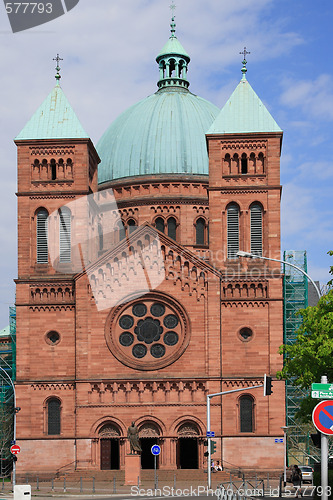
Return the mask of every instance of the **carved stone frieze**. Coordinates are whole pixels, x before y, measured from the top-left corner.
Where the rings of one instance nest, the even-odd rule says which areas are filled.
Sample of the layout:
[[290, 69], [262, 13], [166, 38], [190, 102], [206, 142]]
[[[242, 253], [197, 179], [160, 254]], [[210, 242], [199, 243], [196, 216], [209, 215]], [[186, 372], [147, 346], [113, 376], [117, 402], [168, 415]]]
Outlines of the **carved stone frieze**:
[[233, 140], [229, 141], [221, 141], [221, 149], [224, 150], [259, 150], [265, 151], [267, 148], [267, 140]]
[[30, 286], [30, 304], [50, 304], [54, 305], [60, 303], [67, 303], [73, 302], [74, 298], [74, 288], [72, 283], [39, 283]]
[[75, 145], [72, 145], [74, 146], [59, 148], [55, 148], [54, 146], [46, 147], [30, 147], [30, 152], [31, 156], [35, 156], [54, 155], [58, 156], [65, 155], [73, 155], [75, 151]]
[[31, 388], [36, 391], [37, 390], [45, 390], [49, 391], [60, 390], [74, 390], [74, 384], [72, 383], [33, 383], [32, 385], [31, 383]]
[[139, 433], [140, 438], [153, 438], [158, 437], [160, 436], [160, 432], [157, 426], [152, 423], [148, 423], [146, 424], [145, 424], [140, 428]]
[[241, 308], [264, 308], [268, 306], [268, 302], [261, 300], [254, 301], [248, 300], [238, 301], [234, 300], [234, 301], [227, 300], [221, 302], [221, 307], [228, 308], [236, 308], [234, 309]]
[[75, 305], [73, 304], [60, 304], [58, 305], [30, 305], [29, 308], [30, 310], [35, 311], [71, 311], [75, 310]]
[[179, 427], [178, 434], [179, 437], [190, 437], [188, 438], [195, 437], [196, 437], [201, 434], [200, 433], [196, 425], [191, 423], [185, 423]]
[[263, 379], [254, 379], [248, 380], [250, 379], [244, 380], [245, 379], [240, 380], [234, 379], [225, 379], [222, 381], [224, 386], [231, 389], [236, 388], [245, 388], [252, 387], [254, 386], [263, 384]]
[[126, 403], [131, 405], [144, 404], [198, 404], [204, 404], [206, 395], [208, 391], [207, 381], [203, 380], [175, 380], [169, 381], [165, 380], [143, 381], [138, 382], [131, 380], [118, 380], [113, 382], [91, 382], [88, 394], [88, 405], [92, 406], [100, 404], [108, 404], [118, 406]]
[[120, 433], [118, 427], [117, 429], [114, 425], [108, 424], [104, 426], [99, 433], [99, 437], [102, 438], [116, 438], [120, 437]]
[[222, 292], [221, 296], [222, 300], [235, 299], [247, 299], [251, 298], [264, 299], [268, 297], [268, 283], [267, 279], [262, 281], [237, 282], [225, 283], [222, 284]]

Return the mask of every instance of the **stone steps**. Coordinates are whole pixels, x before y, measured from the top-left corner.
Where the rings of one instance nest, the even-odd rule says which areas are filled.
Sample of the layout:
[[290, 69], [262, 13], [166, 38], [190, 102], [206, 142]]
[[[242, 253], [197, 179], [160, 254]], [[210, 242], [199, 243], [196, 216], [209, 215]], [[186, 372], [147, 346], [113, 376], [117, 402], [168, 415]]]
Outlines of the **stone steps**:
[[[194, 481], [197, 483], [205, 483], [207, 480], [207, 474], [204, 470], [192, 469], [180, 469], [178, 470], [157, 470], [157, 473], [159, 481], [171, 483], [176, 479], [176, 482], [189, 481]], [[121, 470], [108, 470], [102, 471], [98, 470], [94, 471], [77, 470], [72, 472], [66, 473], [66, 480], [71, 481], [79, 481], [81, 477], [83, 481], [95, 479], [95, 481], [113, 481], [114, 479], [118, 482], [123, 483], [125, 476], [125, 472]], [[143, 469], [141, 472], [141, 482], [151, 481], [154, 477], [154, 469]], [[226, 472], [218, 472], [212, 474], [213, 481], [225, 481], [231, 476]], [[65, 474], [63, 473], [59, 476], [63, 479]]]

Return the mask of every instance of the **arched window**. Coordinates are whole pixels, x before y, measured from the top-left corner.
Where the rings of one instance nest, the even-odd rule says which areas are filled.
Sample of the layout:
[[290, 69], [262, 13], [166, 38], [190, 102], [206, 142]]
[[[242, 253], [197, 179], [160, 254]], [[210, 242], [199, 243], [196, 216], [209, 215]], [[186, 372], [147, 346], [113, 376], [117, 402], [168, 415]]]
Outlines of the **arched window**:
[[261, 205], [257, 204], [253, 204], [250, 209], [251, 219], [251, 225], [250, 229], [251, 235], [251, 253], [256, 254], [254, 255], [262, 256], [262, 246], [263, 241], [262, 234], [262, 209]]
[[37, 214], [37, 263], [48, 263], [48, 213], [46, 209], [40, 209]]
[[178, 76], [173, 74], [176, 68], [176, 63], [174, 59], [170, 59], [169, 64], [169, 76], [168, 74], [169, 77]]
[[131, 219], [129, 219], [127, 223], [128, 227], [128, 233], [131, 234], [134, 230], [135, 232], [136, 226], [137, 228], [135, 220]]
[[51, 167], [51, 178], [52, 180], [56, 180], [57, 174], [57, 170], [56, 161], [53, 159], [52, 158], [50, 163]]
[[205, 243], [205, 219], [201, 218], [198, 218], [196, 222], [196, 244], [199, 245], [204, 245]]
[[170, 238], [176, 241], [176, 222], [175, 218], [171, 217], [167, 220], [168, 235]]
[[241, 159], [241, 173], [243, 174], [247, 174], [248, 172], [248, 162], [247, 155], [244, 153], [243, 152]]
[[98, 231], [99, 247], [99, 251], [102, 251], [104, 246], [103, 230], [101, 224], [98, 224]]
[[124, 225], [122, 220], [120, 220], [117, 224], [119, 236], [119, 242], [126, 238], [126, 233]]
[[71, 262], [71, 214], [70, 210], [66, 207], [62, 207], [59, 212], [59, 245], [60, 263], [66, 263]]
[[165, 228], [164, 219], [160, 217], [158, 217], [155, 221], [155, 225], [157, 230], [164, 233]]
[[252, 397], [245, 395], [246, 396], [241, 396], [239, 401], [240, 407], [240, 432], [254, 432], [254, 402]]
[[236, 258], [236, 254], [239, 250], [239, 207], [235, 204], [230, 204], [227, 209], [227, 255], [228, 259], [232, 259]]
[[60, 435], [61, 429], [61, 418], [60, 420], [61, 404], [58, 398], [51, 398], [47, 403], [47, 435]]

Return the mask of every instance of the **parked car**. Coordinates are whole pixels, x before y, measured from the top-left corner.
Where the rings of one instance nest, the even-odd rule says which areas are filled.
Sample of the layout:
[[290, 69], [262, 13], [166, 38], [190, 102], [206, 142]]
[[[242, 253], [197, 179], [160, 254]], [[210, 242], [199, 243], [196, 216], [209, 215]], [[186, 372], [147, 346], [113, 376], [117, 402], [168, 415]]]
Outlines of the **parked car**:
[[313, 482], [313, 474], [314, 470], [311, 466], [301, 465], [299, 467], [302, 473], [302, 481], [303, 483], [308, 482], [312, 484]]
[[[312, 484], [313, 482], [313, 468], [310, 466], [304, 465], [300, 465], [299, 467], [302, 473], [302, 481], [303, 483], [308, 482]], [[294, 465], [290, 466], [286, 469], [286, 478], [287, 482], [292, 482], [291, 478], [294, 470]]]

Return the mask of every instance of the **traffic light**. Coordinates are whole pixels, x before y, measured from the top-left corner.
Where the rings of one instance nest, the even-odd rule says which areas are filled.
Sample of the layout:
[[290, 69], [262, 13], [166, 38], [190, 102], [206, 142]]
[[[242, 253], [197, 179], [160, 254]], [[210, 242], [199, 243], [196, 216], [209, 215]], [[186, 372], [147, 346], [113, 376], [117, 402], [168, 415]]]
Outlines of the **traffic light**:
[[272, 381], [272, 377], [270, 377], [265, 374], [264, 377], [264, 396], [268, 396], [272, 394], [273, 392], [272, 388], [273, 386]]
[[[209, 456], [209, 454], [208, 450], [204, 452], [204, 456], [207, 457]], [[203, 444], [208, 447], [208, 440], [205, 440]]]
[[216, 441], [211, 440], [210, 443], [210, 447], [211, 455], [215, 453], [216, 451]]

